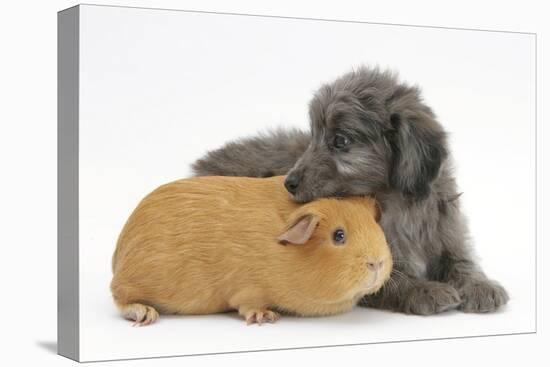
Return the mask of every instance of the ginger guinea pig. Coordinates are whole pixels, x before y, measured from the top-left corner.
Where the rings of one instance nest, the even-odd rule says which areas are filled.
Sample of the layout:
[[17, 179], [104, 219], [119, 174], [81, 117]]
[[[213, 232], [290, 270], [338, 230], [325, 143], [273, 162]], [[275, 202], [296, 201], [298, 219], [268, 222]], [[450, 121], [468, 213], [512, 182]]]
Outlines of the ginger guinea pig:
[[221, 177], [210, 176], [180, 180], [161, 186], [144, 198], [131, 215], [120, 234], [113, 258], [113, 276], [111, 288], [115, 302], [125, 318], [135, 321], [135, 325], [145, 325], [155, 321], [160, 313], [181, 314], [206, 314], [237, 310], [248, 323], [274, 322], [279, 316], [279, 312], [305, 316], [329, 315], [349, 311], [363, 295], [377, 291], [389, 277], [392, 269], [392, 257], [381, 228], [377, 223], [380, 213], [375, 200], [367, 197], [333, 198], [321, 199], [305, 204], [297, 204], [290, 199], [283, 185], [284, 176], [267, 178]]

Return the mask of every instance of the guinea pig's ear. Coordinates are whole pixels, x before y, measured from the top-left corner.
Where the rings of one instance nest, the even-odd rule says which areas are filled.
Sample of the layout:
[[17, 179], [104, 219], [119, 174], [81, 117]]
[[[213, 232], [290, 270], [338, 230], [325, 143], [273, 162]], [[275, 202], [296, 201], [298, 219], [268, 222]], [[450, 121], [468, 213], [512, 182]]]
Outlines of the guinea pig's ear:
[[294, 244], [305, 244], [311, 237], [314, 231], [318, 224], [320, 219], [317, 215], [313, 214], [306, 214], [295, 219], [286, 227], [285, 232], [281, 234], [278, 238], [281, 244], [285, 244], [289, 243]]

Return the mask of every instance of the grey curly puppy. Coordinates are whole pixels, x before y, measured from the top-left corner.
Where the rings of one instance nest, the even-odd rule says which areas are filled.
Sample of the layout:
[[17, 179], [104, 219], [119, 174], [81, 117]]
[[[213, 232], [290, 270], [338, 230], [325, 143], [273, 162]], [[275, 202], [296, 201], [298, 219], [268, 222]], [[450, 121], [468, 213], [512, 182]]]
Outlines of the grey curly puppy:
[[383, 214], [381, 223], [393, 253], [395, 268], [390, 280], [377, 294], [366, 297], [361, 304], [412, 314], [428, 315], [456, 308], [466, 312], [491, 312], [508, 302], [508, 295], [504, 288], [487, 277], [473, 259], [466, 223], [459, 206], [459, 197], [453, 173], [445, 132], [432, 111], [423, 101], [418, 88], [404, 84], [391, 72], [361, 67], [321, 87], [315, 94], [309, 106], [311, 132], [296, 130], [279, 130], [229, 143], [219, 149], [212, 151], [192, 165], [196, 175], [224, 175], [262, 177], [287, 174], [285, 185], [295, 201], [305, 202], [321, 197], [355, 195], [374, 195], [380, 203]]

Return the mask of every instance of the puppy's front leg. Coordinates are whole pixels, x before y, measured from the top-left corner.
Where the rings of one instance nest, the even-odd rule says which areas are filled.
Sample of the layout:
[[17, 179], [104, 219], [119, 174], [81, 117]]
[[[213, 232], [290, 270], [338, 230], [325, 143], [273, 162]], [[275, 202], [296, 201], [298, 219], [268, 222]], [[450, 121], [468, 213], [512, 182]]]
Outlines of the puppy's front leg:
[[473, 259], [468, 241], [468, 229], [466, 221], [460, 210], [457, 200], [445, 202], [443, 208], [439, 223], [440, 231], [445, 236], [440, 236], [438, 247], [442, 250], [438, 262], [431, 266], [429, 278], [452, 285], [459, 292], [462, 302], [458, 308], [465, 312], [477, 313], [494, 311], [508, 302], [509, 298], [505, 289], [495, 281], [489, 279]]
[[445, 251], [441, 259], [442, 276], [440, 280], [446, 282], [456, 288], [461, 296], [462, 302], [458, 308], [464, 312], [475, 313], [492, 312], [508, 302], [509, 297], [505, 289], [498, 283], [488, 278], [478, 266], [469, 258], [469, 254], [462, 250], [463, 246], [458, 248], [453, 248], [453, 251]]
[[449, 284], [412, 277], [394, 268], [390, 279], [383, 287], [380, 291], [373, 295], [366, 296], [360, 303], [365, 306], [390, 310], [409, 314], [428, 315], [439, 313], [451, 309], [456, 308], [461, 302], [459, 294], [455, 288]]

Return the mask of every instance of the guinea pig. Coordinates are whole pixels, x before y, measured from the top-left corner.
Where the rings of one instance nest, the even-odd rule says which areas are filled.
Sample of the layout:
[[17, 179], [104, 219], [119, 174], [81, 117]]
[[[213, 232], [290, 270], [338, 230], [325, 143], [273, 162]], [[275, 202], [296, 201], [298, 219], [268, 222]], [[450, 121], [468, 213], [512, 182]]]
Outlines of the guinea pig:
[[221, 177], [210, 176], [179, 180], [159, 187], [142, 200], [127, 221], [119, 237], [112, 261], [113, 276], [111, 290], [115, 302], [125, 318], [134, 321], [134, 325], [146, 325], [158, 320], [159, 313], [176, 314], [208, 314], [236, 310], [248, 323], [275, 322], [281, 313], [308, 316], [330, 315], [349, 311], [364, 295], [378, 291], [391, 274], [392, 256], [379, 223], [380, 213], [375, 200], [369, 197], [327, 198], [304, 204], [293, 203], [284, 187], [284, 176], [265, 178]]

